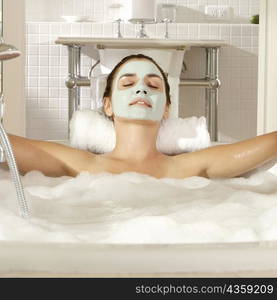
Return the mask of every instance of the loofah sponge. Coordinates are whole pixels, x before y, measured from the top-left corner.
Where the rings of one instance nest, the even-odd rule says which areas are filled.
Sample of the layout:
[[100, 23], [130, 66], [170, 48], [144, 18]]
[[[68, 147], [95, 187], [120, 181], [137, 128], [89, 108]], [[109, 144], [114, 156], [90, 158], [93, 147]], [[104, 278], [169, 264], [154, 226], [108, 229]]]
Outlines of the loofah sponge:
[[[170, 118], [162, 121], [158, 134], [156, 146], [159, 151], [165, 154], [172, 155], [199, 150], [211, 146], [210, 136], [206, 124], [206, 118], [202, 116], [199, 118], [194, 116], [189, 118]], [[116, 139], [114, 125], [112, 121], [106, 117], [104, 113], [100, 110], [92, 110], [86, 109], [74, 112], [73, 116], [70, 122], [70, 142], [71, 146], [76, 148], [90, 151], [98, 154], [112, 151], [115, 146]]]

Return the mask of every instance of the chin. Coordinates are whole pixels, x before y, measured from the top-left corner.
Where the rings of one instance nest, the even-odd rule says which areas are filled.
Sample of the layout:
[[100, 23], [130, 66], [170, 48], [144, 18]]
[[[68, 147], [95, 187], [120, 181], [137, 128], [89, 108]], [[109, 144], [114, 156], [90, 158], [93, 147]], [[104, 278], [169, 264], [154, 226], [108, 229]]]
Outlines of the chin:
[[160, 123], [160, 121], [152, 120], [138, 119], [130, 118], [115, 116], [114, 119], [114, 121], [123, 122], [133, 124], [151, 125], [153, 125], [159, 123]]

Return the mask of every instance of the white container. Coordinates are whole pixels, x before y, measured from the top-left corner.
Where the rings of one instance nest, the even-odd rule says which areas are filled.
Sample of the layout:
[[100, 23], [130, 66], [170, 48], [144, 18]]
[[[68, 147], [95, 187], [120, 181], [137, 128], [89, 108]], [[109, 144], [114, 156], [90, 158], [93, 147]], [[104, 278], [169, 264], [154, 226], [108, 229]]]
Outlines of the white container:
[[145, 19], [154, 20], [156, 17], [156, 0], [132, 0], [131, 17], [131, 19]]

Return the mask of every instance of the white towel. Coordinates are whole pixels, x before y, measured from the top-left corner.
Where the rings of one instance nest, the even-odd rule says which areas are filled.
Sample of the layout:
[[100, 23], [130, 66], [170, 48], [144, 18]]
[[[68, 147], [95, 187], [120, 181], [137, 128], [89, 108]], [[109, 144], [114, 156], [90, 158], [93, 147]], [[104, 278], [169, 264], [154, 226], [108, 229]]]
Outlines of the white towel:
[[[199, 118], [194, 116], [189, 118], [170, 118], [162, 121], [159, 131], [156, 144], [159, 151], [165, 154], [172, 155], [199, 150], [211, 146], [210, 136], [207, 128], [205, 116]], [[98, 110], [86, 110], [75, 111], [70, 122], [70, 142], [71, 146], [79, 149], [88, 150], [94, 153], [100, 154], [112, 151], [115, 146], [116, 139], [114, 126], [113, 122], [106, 117], [102, 111]]]

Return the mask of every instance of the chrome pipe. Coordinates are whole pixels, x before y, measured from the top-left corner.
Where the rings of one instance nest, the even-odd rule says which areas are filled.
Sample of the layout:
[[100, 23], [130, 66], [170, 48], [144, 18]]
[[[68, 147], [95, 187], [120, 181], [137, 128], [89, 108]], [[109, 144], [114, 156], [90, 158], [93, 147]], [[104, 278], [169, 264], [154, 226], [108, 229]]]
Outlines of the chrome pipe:
[[[66, 85], [68, 88], [68, 121], [69, 123], [71, 119], [74, 112], [80, 108], [80, 86], [77, 85], [77, 81], [80, 80], [81, 76], [81, 46], [71, 45], [69, 46], [68, 47], [68, 77], [66, 81]], [[68, 127], [68, 139], [69, 137], [69, 125]]]
[[200, 87], [208, 87], [209, 85], [209, 79], [208, 81], [205, 77], [205, 79], [184, 79], [180, 81], [179, 85], [182, 86]]
[[82, 77], [78, 77], [72, 78], [68, 77], [65, 83], [67, 88], [70, 89], [76, 88], [77, 87], [86, 86], [90, 86], [90, 80], [86, 77], [80, 76]]
[[217, 79], [212, 79], [212, 80], [205, 78], [201, 79], [184, 79], [180, 81], [179, 85], [182, 86], [199, 87], [206, 87], [210, 88], [215, 89], [220, 87], [220, 81]]
[[206, 119], [207, 117], [208, 130], [210, 134], [211, 141], [218, 141], [218, 89], [220, 86], [220, 82], [218, 78], [218, 63], [219, 47], [206, 47], [206, 78], [214, 83], [214, 87], [207, 87], [205, 91], [206, 98], [205, 101]]
[[4, 153], [4, 149], [2, 147], [0, 143], [0, 163], [2, 163], [6, 161]]
[[89, 79], [86, 77], [80, 77], [78, 78], [77, 79], [76, 84], [78, 87], [85, 86], [90, 86], [90, 79]]
[[100, 60], [97, 60], [91, 67], [88, 75], [88, 78], [89, 80], [92, 76], [92, 72], [99, 63], [100, 65]]

